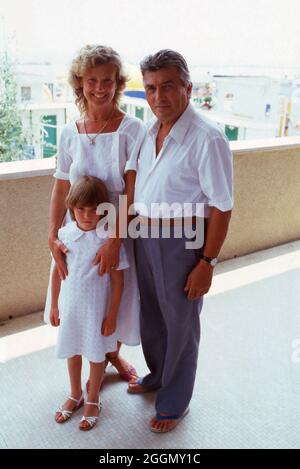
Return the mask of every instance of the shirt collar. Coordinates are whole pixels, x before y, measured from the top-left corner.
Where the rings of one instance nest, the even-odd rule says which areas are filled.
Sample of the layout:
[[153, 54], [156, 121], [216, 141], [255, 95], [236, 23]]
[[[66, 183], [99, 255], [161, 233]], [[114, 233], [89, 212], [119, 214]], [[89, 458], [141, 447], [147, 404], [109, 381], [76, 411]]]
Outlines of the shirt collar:
[[88, 233], [85, 231], [80, 229], [77, 225], [76, 221], [74, 221], [69, 224], [68, 225], [68, 236], [70, 240], [75, 241], [85, 234], [86, 233]]
[[[71, 241], [75, 241], [80, 238], [84, 235], [87, 237], [91, 237], [91, 238], [95, 237], [97, 240], [97, 238], [103, 241], [104, 242], [106, 242], [109, 237], [109, 232], [99, 224], [99, 226], [97, 226], [95, 230], [91, 230], [87, 231], [81, 230], [77, 225], [76, 221], [71, 221], [73, 222], [68, 223], [68, 236]], [[104, 226], [105, 228], [105, 223]]]
[[150, 135], [155, 136], [155, 138], [157, 134], [160, 126], [160, 124], [159, 120], [155, 119], [151, 122], [150, 123], [149, 128], [148, 130]]
[[190, 102], [187, 107], [176, 122], [175, 123], [171, 129], [169, 134], [178, 144], [182, 144], [182, 143], [187, 132], [190, 127], [192, 119], [195, 113], [195, 111], [192, 104]]
[[[169, 133], [169, 137], [173, 138], [178, 144], [182, 143], [187, 132], [190, 126], [192, 117], [194, 116], [195, 112], [193, 105], [189, 103], [186, 109], [175, 123], [171, 129]], [[160, 122], [156, 119], [149, 127], [149, 134], [155, 136], [156, 136], [160, 126]]]

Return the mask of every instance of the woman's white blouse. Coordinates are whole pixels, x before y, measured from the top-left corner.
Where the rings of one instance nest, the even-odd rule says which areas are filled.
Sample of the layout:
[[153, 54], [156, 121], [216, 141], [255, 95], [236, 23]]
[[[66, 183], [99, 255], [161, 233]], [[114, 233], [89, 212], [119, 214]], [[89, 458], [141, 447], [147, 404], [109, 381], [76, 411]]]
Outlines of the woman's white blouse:
[[[97, 136], [95, 140], [95, 144], [91, 145], [89, 139], [85, 133], [79, 133], [75, 122], [66, 125], [63, 130], [60, 140], [56, 171], [54, 177], [58, 179], [69, 180], [72, 185], [79, 177], [85, 175], [91, 175], [99, 178], [105, 183], [109, 192], [113, 197], [115, 193], [120, 194], [124, 191], [125, 186], [124, 175], [128, 170], [136, 170], [139, 151], [145, 135], [145, 127], [141, 120], [125, 115], [117, 131], [109, 133], [102, 133]], [[88, 134], [93, 137], [96, 134]]]

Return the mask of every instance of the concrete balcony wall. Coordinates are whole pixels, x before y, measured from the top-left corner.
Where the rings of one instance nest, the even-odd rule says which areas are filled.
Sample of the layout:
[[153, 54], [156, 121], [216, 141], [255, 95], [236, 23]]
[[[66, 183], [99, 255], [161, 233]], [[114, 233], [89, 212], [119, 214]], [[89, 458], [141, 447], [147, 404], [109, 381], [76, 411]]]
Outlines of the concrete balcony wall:
[[[50, 258], [47, 241], [48, 210], [53, 181], [54, 159], [46, 159], [0, 164], [0, 215], [1, 219], [0, 242], [1, 261], [0, 268], [0, 320], [43, 310], [49, 274]], [[232, 142], [234, 155], [235, 187], [235, 206], [227, 239], [220, 256], [221, 260], [233, 258], [300, 238], [300, 138], [284, 138], [270, 141], [256, 142]]]
[[53, 181], [54, 160], [39, 160], [0, 164], [0, 217], [1, 221], [0, 240], [1, 261], [0, 266], [0, 320], [6, 319], [11, 316], [15, 317], [42, 310], [44, 305], [49, 273], [50, 258], [47, 240], [48, 218], [48, 210]]
[[234, 156], [234, 176], [235, 180], [234, 189], [235, 204], [231, 222], [229, 232], [220, 256], [222, 260], [229, 259], [292, 241], [300, 238], [300, 137], [294, 138], [284, 138], [261, 141], [245, 141], [231, 142], [231, 146]]

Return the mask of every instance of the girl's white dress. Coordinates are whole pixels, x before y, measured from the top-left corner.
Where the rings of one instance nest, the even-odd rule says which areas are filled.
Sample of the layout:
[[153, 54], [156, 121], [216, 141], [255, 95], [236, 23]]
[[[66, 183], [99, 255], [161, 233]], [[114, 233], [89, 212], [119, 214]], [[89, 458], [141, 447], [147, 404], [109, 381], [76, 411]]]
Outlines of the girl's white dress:
[[[61, 286], [58, 303], [60, 318], [60, 324], [56, 352], [57, 358], [67, 358], [77, 355], [81, 355], [93, 362], [104, 362], [106, 353], [115, 351], [117, 347], [117, 333], [106, 337], [101, 334], [101, 326], [109, 308], [111, 287], [109, 274], [98, 276], [98, 267], [93, 265], [95, 253], [107, 240], [101, 239], [97, 236], [96, 230], [86, 231], [80, 230], [75, 221], [69, 223], [58, 231], [58, 238], [68, 247], [69, 251], [67, 258], [68, 276], [61, 282]], [[117, 270], [127, 269], [129, 265], [124, 247], [121, 245], [119, 266]]]
[[[109, 192], [111, 202], [118, 206], [118, 196], [123, 193], [125, 187], [124, 174], [129, 170], [137, 170], [137, 159], [145, 134], [145, 127], [142, 121], [133, 117], [125, 115], [117, 131], [109, 133], [100, 133], [95, 140], [95, 145], [91, 145], [87, 135], [78, 133], [76, 122], [71, 122], [63, 128], [60, 140], [57, 161], [57, 169], [53, 177], [64, 180], [69, 180], [72, 185], [80, 176], [89, 175], [97, 177], [104, 181]], [[117, 334], [118, 340], [128, 345], [138, 345], [140, 341], [139, 322], [139, 316], [140, 304], [134, 256], [133, 240], [125, 239], [123, 243], [128, 257], [130, 267], [124, 271], [124, 290], [120, 307]], [[49, 323], [51, 299], [51, 273], [50, 275], [44, 318]], [[67, 212], [66, 223], [71, 221]], [[54, 264], [52, 260], [51, 272]], [[97, 250], [95, 247], [95, 255]]]

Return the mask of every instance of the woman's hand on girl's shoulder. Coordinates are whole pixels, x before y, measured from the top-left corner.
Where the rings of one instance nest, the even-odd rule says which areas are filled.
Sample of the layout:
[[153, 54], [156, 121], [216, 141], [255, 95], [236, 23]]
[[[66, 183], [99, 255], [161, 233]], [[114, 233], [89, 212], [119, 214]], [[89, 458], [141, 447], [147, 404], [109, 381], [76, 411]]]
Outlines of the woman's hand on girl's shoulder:
[[57, 307], [51, 307], [50, 314], [50, 322], [53, 327], [58, 327], [60, 325], [59, 310]]
[[112, 270], [117, 268], [119, 264], [120, 253], [121, 241], [118, 239], [109, 239], [99, 250], [96, 254], [93, 264], [95, 265], [99, 264], [98, 272], [100, 276], [104, 275], [106, 273], [110, 273]]

